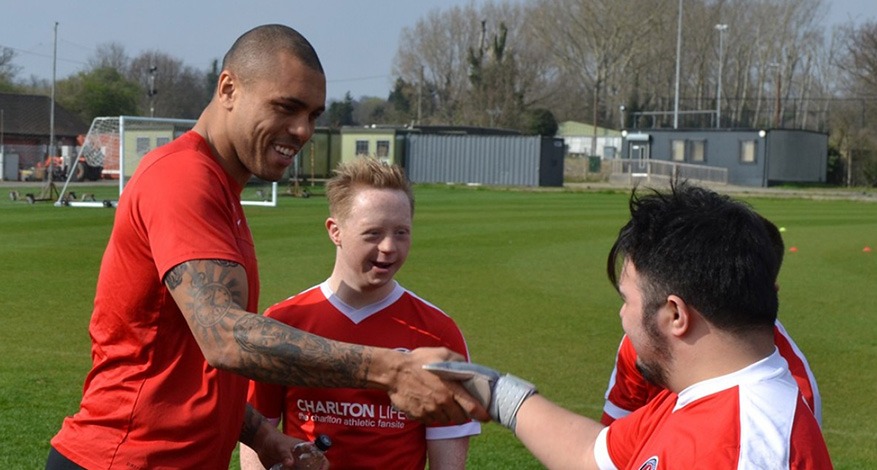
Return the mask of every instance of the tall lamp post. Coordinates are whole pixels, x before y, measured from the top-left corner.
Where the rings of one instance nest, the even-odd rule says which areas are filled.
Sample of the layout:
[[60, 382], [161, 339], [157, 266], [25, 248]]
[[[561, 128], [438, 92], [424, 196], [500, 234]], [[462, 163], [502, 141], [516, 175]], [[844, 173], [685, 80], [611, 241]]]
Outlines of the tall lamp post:
[[52, 185], [52, 174], [54, 170], [54, 159], [56, 150], [55, 135], [55, 110], [56, 68], [57, 46], [57, 36], [58, 22], [54, 22], [53, 61], [51, 94], [50, 113], [50, 132], [48, 149], [49, 161], [47, 176], [49, 187]]
[[147, 93], [149, 98], [150, 108], [150, 117], [154, 117], [154, 98], [158, 91], [155, 88], [155, 74], [157, 70], [157, 66], [150, 66], [149, 71], [149, 89]]
[[718, 71], [717, 84], [716, 107], [716, 128], [721, 128], [721, 98], [723, 75], [722, 68], [723, 70], [723, 32], [728, 29], [728, 24], [716, 24], [715, 28], [719, 33], [719, 52], [718, 56], [719, 58]]
[[674, 112], [673, 117], [673, 127], [674, 129], [678, 128], [679, 108], [680, 76], [681, 45], [682, 35], [682, 24], [683, 4], [683, 0], [679, 0], [678, 5], [677, 43], [676, 54], [675, 85]]

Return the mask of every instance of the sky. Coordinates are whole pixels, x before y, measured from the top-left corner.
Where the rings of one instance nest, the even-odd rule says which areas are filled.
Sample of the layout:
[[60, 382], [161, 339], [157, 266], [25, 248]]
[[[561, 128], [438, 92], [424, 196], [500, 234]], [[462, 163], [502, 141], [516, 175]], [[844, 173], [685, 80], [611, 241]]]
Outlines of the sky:
[[[0, 0], [0, 46], [12, 48], [16, 55], [13, 63], [20, 67], [17, 77], [51, 79], [53, 74], [59, 80], [83, 70], [98, 46], [112, 42], [122, 45], [131, 59], [146, 51], [155, 50], [173, 56], [187, 65], [207, 71], [214, 59], [220, 59], [239, 35], [257, 25], [269, 23], [283, 23], [295, 28], [311, 41], [321, 58], [327, 77], [327, 99], [340, 101], [348, 91], [355, 100], [367, 95], [386, 98], [392, 86], [392, 67], [402, 30], [414, 27], [417, 21], [432, 11], [456, 5], [481, 4], [484, 0], [153, 0], [146, 1], [116, 0]], [[829, 7], [826, 26], [849, 21], [877, 21], [877, 0], [824, 0]]]

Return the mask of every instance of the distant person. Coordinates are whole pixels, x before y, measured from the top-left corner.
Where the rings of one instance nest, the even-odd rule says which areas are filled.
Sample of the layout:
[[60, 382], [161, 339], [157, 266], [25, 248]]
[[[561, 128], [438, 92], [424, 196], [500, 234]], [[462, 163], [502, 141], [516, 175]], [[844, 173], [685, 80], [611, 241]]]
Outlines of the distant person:
[[[606, 393], [601, 423], [608, 425], [613, 421], [622, 417], [643, 406], [660, 393], [663, 389], [645, 379], [636, 365], [637, 355], [629, 337], [624, 335], [619, 346], [615, 363]], [[791, 372], [806, 402], [821, 425], [822, 419], [822, 409], [821, 398], [815, 377], [805, 356], [779, 321], [777, 320], [773, 328], [774, 340], [779, 352], [788, 363]], [[775, 224], [766, 219], [763, 219], [771, 239], [775, 254], [781, 264], [785, 251], [785, 247], [781, 234]]]
[[745, 204], [686, 183], [673, 183], [669, 192], [631, 196], [631, 220], [621, 229], [608, 257], [608, 277], [623, 298], [619, 319], [636, 352], [638, 367], [647, 379], [665, 389], [640, 409], [606, 426], [562, 408], [536, 393], [534, 385], [485, 367], [463, 362], [427, 365], [437, 373], [462, 380], [488, 406], [493, 419], [513, 430], [522, 443], [548, 468], [707, 469], [824, 469], [833, 468], [820, 428], [773, 340], [778, 302], [774, 279], [780, 265], [761, 217]]
[[331, 341], [250, 312], [258, 312], [259, 281], [254, 244], [239, 197], [251, 175], [270, 181], [278, 180], [310, 137], [325, 106], [325, 77], [318, 56], [305, 38], [285, 25], [263, 25], [240, 36], [224, 58], [214, 96], [190, 132], [144, 156], [120, 199], [113, 228], [101, 265], [90, 326], [93, 367], [86, 378], [79, 412], [65, 419], [58, 434], [52, 440], [46, 468], [133, 469], [162, 468], [227, 468], [238, 440], [256, 449], [266, 467], [281, 462], [289, 469], [293, 463], [291, 447], [300, 441], [284, 435], [246, 404], [248, 378], [287, 385], [368, 388], [387, 392], [397, 409], [426, 422], [469, 422], [468, 412], [487, 418], [485, 411], [456, 384], [444, 383], [421, 369], [422, 364], [441, 359], [462, 360], [466, 358], [445, 348], [418, 349], [409, 353]]
[[[331, 215], [325, 223], [329, 239], [335, 246], [335, 263], [331, 275], [326, 281], [269, 308], [266, 316], [302, 330], [339, 341], [407, 351], [422, 347], [446, 347], [467, 357], [468, 351], [462, 334], [453, 320], [438, 308], [402, 287], [394, 278], [406, 261], [411, 244], [414, 195], [402, 168], [365, 157], [340, 165], [325, 186]], [[428, 461], [430, 470], [465, 469], [470, 436], [480, 433], [480, 423], [426, 426], [410, 419], [393, 407], [387, 395], [379, 390], [292, 387], [252, 381], [249, 393], [249, 403], [273, 424], [282, 421], [283, 432], [299, 439], [312, 440], [321, 433], [332, 437], [333, 445], [327, 455], [333, 469], [423, 469]], [[241, 470], [260, 470], [264, 468], [251, 448], [241, 445]]]

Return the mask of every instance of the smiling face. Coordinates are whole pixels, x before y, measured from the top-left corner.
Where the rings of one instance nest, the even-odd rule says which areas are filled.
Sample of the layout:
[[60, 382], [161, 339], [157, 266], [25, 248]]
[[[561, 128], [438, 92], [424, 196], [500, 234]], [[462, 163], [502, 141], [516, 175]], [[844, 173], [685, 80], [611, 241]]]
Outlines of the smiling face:
[[354, 189], [356, 193], [351, 202], [350, 211], [341, 219], [329, 218], [326, 223], [330, 238], [337, 247], [335, 269], [332, 276], [348, 288], [375, 301], [389, 294], [393, 287], [392, 280], [407, 258], [411, 243], [412, 212], [410, 199], [403, 190], [363, 187]]
[[278, 52], [273, 68], [247, 80], [241, 80], [226, 71], [220, 79], [220, 91], [228, 94], [224, 104], [230, 111], [226, 129], [230, 136], [230, 143], [242, 167], [239, 175], [232, 175], [241, 180], [249, 179], [247, 173], [269, 181], [277, 181], [292, 163], [295, 155], [313, 135], [317, 119], [325, 109], [325, 76], [320, 72], [307, 66], [291, 53]]
[[640, 278], [633, 264], [629, 261], [625, 261], [619, 280], [619, 291], [624, 302], [619, 312], [624, 332], [629, 337], [637, 355], [636, 365], [643, 377], [654, 384], [663, 387], [667, 386], [668, 367], [672, 362], [673, 358], [667, 339], [658, 327], [657, 316], [657, 309], [664, 307], [649, 306], [641, 284], [645, 281]]

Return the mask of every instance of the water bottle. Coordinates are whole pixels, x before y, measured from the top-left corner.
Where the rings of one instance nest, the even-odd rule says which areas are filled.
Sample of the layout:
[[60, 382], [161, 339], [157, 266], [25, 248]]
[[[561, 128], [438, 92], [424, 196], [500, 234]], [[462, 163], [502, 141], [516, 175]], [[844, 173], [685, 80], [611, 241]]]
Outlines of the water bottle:
[[[331, 440], [327, 435], [321, 434], [316, 437], [315, 442], [302, 442], [293, 447], [293, 456], [295, 460], [294, 469], [299, 470], [322, 470], [328, 467], [328, 462], [325, 458], [324, 453], [332, 444]], [[278, 463], [271, 467], [271, 470], [282, 470], [282, 463]]]

